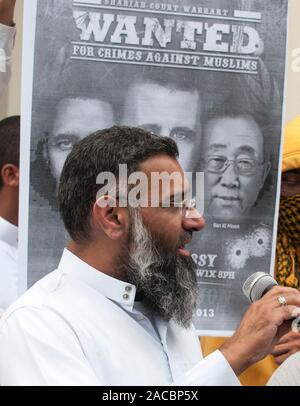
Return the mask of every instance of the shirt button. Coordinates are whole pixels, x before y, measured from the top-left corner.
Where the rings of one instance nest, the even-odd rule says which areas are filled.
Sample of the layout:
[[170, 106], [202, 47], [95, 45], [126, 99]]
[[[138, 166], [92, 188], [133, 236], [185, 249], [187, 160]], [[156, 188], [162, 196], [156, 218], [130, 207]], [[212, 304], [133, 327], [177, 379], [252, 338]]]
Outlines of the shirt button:
[[129, 300], [130, 296], [128, 294], [124, 294], [123, 297], [124, 300]]
[[132, 291], [132, 287], [131, 286], [127, 286], [125, 289], [126, 292], [131, 292]]

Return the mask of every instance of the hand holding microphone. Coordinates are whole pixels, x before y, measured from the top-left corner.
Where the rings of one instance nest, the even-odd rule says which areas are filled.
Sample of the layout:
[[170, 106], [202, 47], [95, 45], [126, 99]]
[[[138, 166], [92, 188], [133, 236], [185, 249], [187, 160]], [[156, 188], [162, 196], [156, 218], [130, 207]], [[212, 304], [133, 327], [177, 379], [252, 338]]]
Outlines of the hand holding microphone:
[[[276, 363], [279, 365], [292, 355], [300, 350], [300, 317], [296, 317], [292, 322], [291, 326], [291, 330], [279, 340], [278, 344], [276, 345], [271, 353], [274, 357]], [[252, 302], [259, 299], [268, 291], [273, 287], [278, 285], [276, 281], [269, 275], [261, 272], [257, 272], [249, 277], [246, 281], [243, 287], [243, 290], [247, 298]], [[285, 297], [281, 297], [280, 302], [285, 306]]]
[[[251, 303], [262, 298], [262, 296], [275, 286], [278, 286], [278, 284], [273, 277], [269, 274], [261, 272], [256, 272], [249, 277], [245, 282], [243, 286], [243, 291], [245, 295]], [[300, 317], [298, 317], [293, 320], [291, 328], [294, 333], [300, 333]], [[284, 296], [278, 298], [279, 302], [283, 305], [287, 304]]]
[[259, 272], [248, 278], [243, 287], [243, 291], [252, 302], [244, 316], [237, 330], [233, 336], [227, 340], [220, 350], [228, 361], [237, 375], [253, 364], [259, 361], [269, 354], [278, 342], [291, 329], [290, 320], [300, 316], [300, 293], [295, 289], [278, 286], [275, 280], [270, 275]]

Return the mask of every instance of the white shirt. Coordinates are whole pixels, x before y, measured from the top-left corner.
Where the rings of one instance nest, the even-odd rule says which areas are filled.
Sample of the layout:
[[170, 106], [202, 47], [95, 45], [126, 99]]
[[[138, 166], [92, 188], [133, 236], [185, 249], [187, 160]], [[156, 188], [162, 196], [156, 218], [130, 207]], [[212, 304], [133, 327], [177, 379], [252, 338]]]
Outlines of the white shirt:
[[11, 60], [15, 37], [16, 31], [16, 26], [11, 27], [11, 26], [4, 25], [0, 23], [0, 96], [3, 94], [7, 87], [10, 79], [11, 73]]
[[5, 309], [18, 297], [18, 269], [17, 265], [18, 243], [18, 228], [0, 217], [0, 316]]
[[271, 377], [267, 385], [268, 386], [300, 386], [300, 352], [297, 352], [288, 358], [274, 373]]
[[136, 287], [108, 276], [91, 267], [67, 250], [65, 249], [58, 269], [38, 282], [6, 312], [0, 322], [0, 384], [5, 385], [159, 385], [239, 385], [239, 381], [223, 355], [218, 351], [201, 361], [202, 356], [198, 340], [193, 329], [188, 330], [181, 328], [173, 322], [166, 322], [144, 310], [142, 304], [135, 302]]

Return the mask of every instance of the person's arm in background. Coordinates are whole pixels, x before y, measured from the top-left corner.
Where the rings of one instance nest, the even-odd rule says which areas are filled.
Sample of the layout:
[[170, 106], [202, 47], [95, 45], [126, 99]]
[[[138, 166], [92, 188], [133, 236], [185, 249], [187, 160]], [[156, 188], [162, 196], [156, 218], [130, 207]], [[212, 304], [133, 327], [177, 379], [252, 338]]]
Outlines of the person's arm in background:
[[8, 85], [10, 79], [11, 73], [11, 57], [13, 48], [16, 29], [13, 22], [15, 3], [16, 5], [16, 0], [0, 0], [0, 96], [2, 96]]

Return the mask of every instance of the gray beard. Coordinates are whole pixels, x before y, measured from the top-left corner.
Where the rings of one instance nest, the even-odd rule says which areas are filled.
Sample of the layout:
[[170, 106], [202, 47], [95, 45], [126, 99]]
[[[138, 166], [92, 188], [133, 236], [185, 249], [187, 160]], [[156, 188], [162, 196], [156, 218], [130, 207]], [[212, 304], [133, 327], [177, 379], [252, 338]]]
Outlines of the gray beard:
[[129, 282], [135, 285], [145, 304], [149, 308], [165, 320], [173, 319], [176, 323], [185, 328], [190, 326], [197, 303], [197, 289], [196, 266], [191, 257], [184, 257], [179, 255], [177, 250], [178, 246], [174, 249], [167, 245], [168, 238], [167, 237], [162, 241], [158, 241], [153, 239], [143, 221], [138, 209], [130, 209], [131, 227], [129, 238], [129, 251], [126, 263], [123, 258], [122, 268], [124, 268]]

